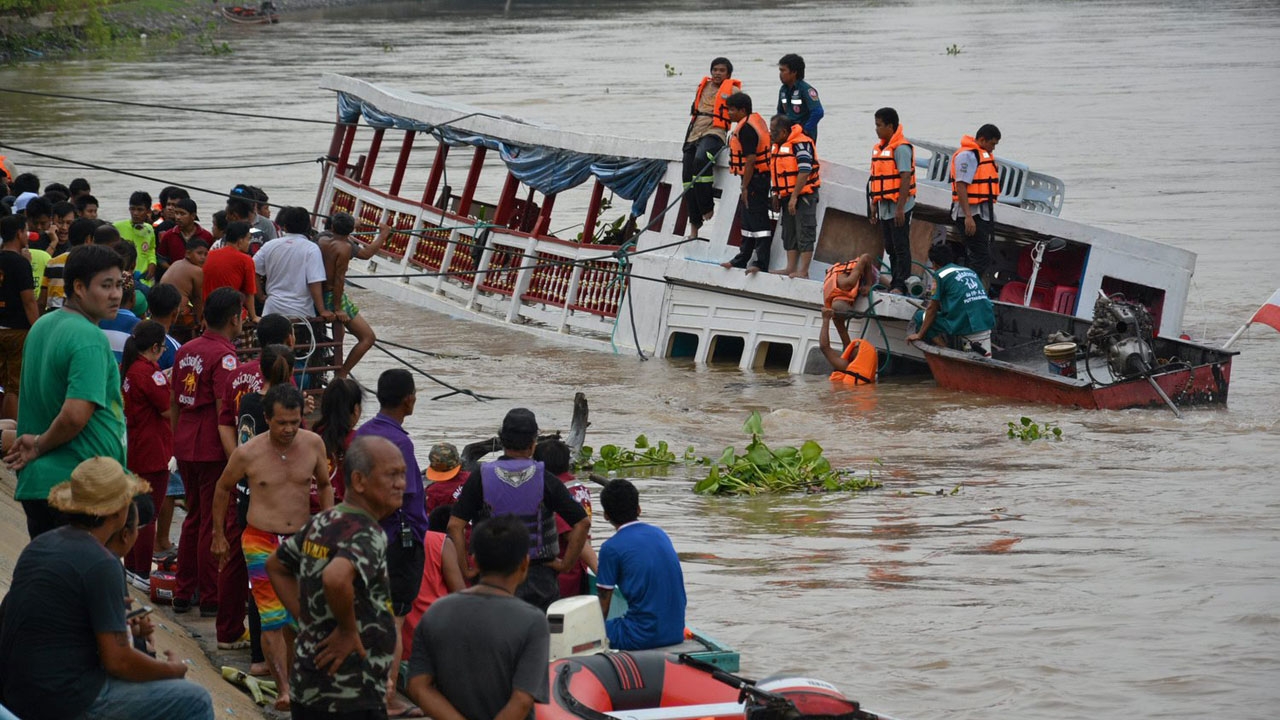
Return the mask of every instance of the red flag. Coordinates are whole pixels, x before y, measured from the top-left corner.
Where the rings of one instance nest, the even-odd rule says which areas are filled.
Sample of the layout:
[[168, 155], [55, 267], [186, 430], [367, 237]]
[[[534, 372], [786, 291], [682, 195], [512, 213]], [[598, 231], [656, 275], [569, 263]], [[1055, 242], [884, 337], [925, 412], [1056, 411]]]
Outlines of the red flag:
[[1250, 321], [1252, 323], [1265, 323], [1280, 332], [1280, 290], [1277, 290], [1253, 316]]

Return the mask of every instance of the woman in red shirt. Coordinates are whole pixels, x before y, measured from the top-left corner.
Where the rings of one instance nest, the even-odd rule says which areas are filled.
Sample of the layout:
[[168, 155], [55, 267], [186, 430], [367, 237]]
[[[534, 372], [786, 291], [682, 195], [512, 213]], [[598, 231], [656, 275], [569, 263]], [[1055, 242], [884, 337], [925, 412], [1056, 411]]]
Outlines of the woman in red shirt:
[[[165, 327], [155, 321], [144, 321], [137, 324], [125, 344], [122, 356], [123, 381], [122, 386], [128, 443], [127, 452], [127, 468], [150, 484], [153, 504], [158, 509], [164, 502], [169, 480], [169, 465], [173, 452], [173, 436], [170, 421], [170, 388], [168, 376], [156, 363], [165, 349]], [[139, 529], [138, 538], [132, 550], [125, 558], [125, 569], [142, 579], [149, 578], [156, 535], [155, 522]]]

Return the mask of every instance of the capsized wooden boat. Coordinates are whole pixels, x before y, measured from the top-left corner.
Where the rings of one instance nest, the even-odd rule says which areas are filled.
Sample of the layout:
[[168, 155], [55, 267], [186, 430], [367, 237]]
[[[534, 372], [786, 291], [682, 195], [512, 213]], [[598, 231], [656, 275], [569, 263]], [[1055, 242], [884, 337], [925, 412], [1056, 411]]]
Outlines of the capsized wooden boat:
[[[315, 207], [318, 214], [349, 212], [361, 233], [373, 233], [384, 219], [395, 229], [376, 257], [352, 263], [349, 279], [399, 302], [543, 336], [561, 343], [614, 352], [623, 349], [708, 363], [826, 374], [830, 369], [818, 346], [824, 271], [863, 253], [883, 256], [882, 231], [867, 220], [867, 170], [823, 153], [817, 246], [808, 279], [723, 269], [719, 264], [737, 253], [741, 218], [725, 201], [737, 196], [738, 181], [721, 155], [713, 174], [722, 204], [697, 241], [685, 241], [689, 225], [681, 194], [681, 144], [675, 140], [631, 139], [551, 125], [337, 75], [325, 75], [320, 86], [337, 95], [338, 119], [323, 166]], [[1059, 218], [1065, 189], [1059, 181], [999, 157], [1001, 184], [991, 279], [992, 290], [1028, 305], [1089, 318], [1088, 301], [1096, 292], [1121, 293], [1149, 307], [1159, 335], [1179, 334], [1196, 256], [1189, 251]], [[888, 368], [925, 371], [922, 352], [904, 341], [919, 298], [877, 293], [861, 305], [850, 332], [874, 342]], [[933, 239], [951, 228], [948, 168], [953, 148], [915, 140], [919, 182], [911, 236], [915, 264], [921, 264]], [[428, 152], [432, 167], [422, 184], [407, 169]], [[786, 261], [778, 237], [773, 238], [772, 270]], [[608, 211], [607, 199], [614, 194], [630, 201]]]
[[[1115, 318], [1105, 318], [1100, 325], [1112, 327], [1109, 335], [1099, 332], [1100, 322], [999, 301], [995, 305], [996, 326], [992, 333], [993, 355], [990, 359], [971, 352], [917, 343], [937, 384], [944, 388], [1030, 402], [1045, 403], [1091, 409], [1121, 409], [1165, 406], [1226, 405], [1233, 352], [1178, 339], [1146, 335], [1121, 326], [1117, 335]], [[1082, 351], [1072, 357], [1073, 377], [1052, 372], [1045, 355], [1045, 346], [1071, 337]]]

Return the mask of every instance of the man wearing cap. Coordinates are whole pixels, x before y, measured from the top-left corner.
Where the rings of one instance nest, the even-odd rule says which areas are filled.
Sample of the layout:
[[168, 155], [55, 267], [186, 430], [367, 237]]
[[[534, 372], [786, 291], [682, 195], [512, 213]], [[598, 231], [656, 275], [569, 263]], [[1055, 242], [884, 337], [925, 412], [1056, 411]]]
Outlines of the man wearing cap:
[[[590, 518], [564, 485], [554, 478], [547, 478], [544, 464], [533, 459], [538, 433], [537, 421], [533, 412], [525, 408], [515, 408], [505, 415], [499, 437], [504, 452], [497, 461], [482, 464], [479, 473], [470, 477], [462, 487], [448, 526], [448, 533], [459, 553], [459, 564], [470, 579], [478, 573], [468, 565], [465, 532], [467, 524], [509, 514], [517, 516], [529, 529], [529, 573], [515, 593], [518, 597], [543, 610], [559, 598], [558, 573], [576, 566], [589, 532]], [[558, 514], [571, 528], [564, 557], [556, 558], [560, 548], [555, 518]]]
[[128, 595], [119, 561], [105, 546], [127, 523], [133, 496], [149, 491], [147, 484], [126, 473], [116, 459], [96, 456], [78, 464], [67, 479], [48, 492], [48, 504], [66, 515], [68, 524], [34, 539], [22, 552], [15, 567], [0, 629], [0, 681], [6, 706], [25, 720], [127, 717], [136, 720], [179, 718], [214, 720], [211, 698], [204, 688], [183, 679], [188, 666], [168, 651], [162, 661], [139, 651], [129, 642], [124, 599]]
[[190, 240], [198, 238], [204, 241], [206, 249], [214, 244], [212, 234], [198, 224], [197, 203], [189, 198], [180, 198], [171, 202], [172, 206], [168, 210], [173, 220], [174, 225], [160, 235], [157, 248], [157, 260], [161, 273], [170, 265], [176, 263], [185, 257], [187, 252], [187, 245]]
[[327, 230], [317, 237], [324, 263], [326, 279], [322, 287], [325, 309], [334, 312], [336, 317], [355, 337], [357, 341], [347, 354], [342, 366], [335, 374], [339, 377], [346, 377], [363, 356], [375, 345], [376, 335], [366, 320], [359, 316], [359, 309], [345, 292], [345, 279], [351, 257], [364, 260], [374, 257], [391, 233], [392, 227], [385, 220], [379, 227], [379, 232], [374, 241], [364, 246], [350, 237], [355, 228], [355, 219], [349, 214], [340, 212], [332, 216], [327, 224]]
[[426, 510], [429, 515], [435, 508], [454, 504], [461, 487], [470, 476], [469, 472], [462, 470], [460, 457], [456, 446], [450, 443], [440, 443], [432, 446], [429, 452], [429, 466], [425, 474], [429, 483], [426, 488]]
[[[356, 430], [355, 437], [376, 436], [389, 440], [400, 450], [405, 464], [405, 483], [401, 507], [383, 518], [381, 523], [387, 537], [387, 562], [392, 608], [395, 618], [397, 638], [421, 586], [425, 557], [424, 538], [428, 529], [423, 482], [424, 477], [417, 460], [413, 442], [403, 427], [405, 419], [413, 413], [416, 403], [416, 389], [412, 375], [406, 369], [394, 368], [383, 372], [377, 381], [376, 394], [379, 404], [379, 412]], [[397, 645], [396, 659], [392, 666], [390, 680], [395, 686], [402, 649]], [[394, 699], [387, 712], [391, 715], [401, 715], [407, 709]]]

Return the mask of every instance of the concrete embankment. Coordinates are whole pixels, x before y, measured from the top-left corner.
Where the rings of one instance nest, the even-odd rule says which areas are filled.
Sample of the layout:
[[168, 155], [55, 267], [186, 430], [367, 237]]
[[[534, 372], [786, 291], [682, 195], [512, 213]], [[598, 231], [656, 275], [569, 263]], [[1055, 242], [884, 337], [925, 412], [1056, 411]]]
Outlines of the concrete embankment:
[[[220, 674], [220, 666], [225, 664], [246, 668], [247, 651], [216, 653], [213, 619], [200, 620], [196, 611], [191, 612], [192, 620], [178, 620], [168, 607], [157, 606], [153, 618], [156, 625], [155, 642], [158, 653], [169, 649], [190, 666], [186, 678], [208, 689], [212, 697], [217, 719], [282, 718], [286, 716], [262, 710], [237, 688], [223, 680]], [[0, 469], [0, 597], [7, 594], [18, 557], [28, 542], [25, 517], [21, 506], [13, 499], [15, 476], [6, 469]], [[150, 604], [149, 600], [138, 590], [129, 588], [136, 601]]]

